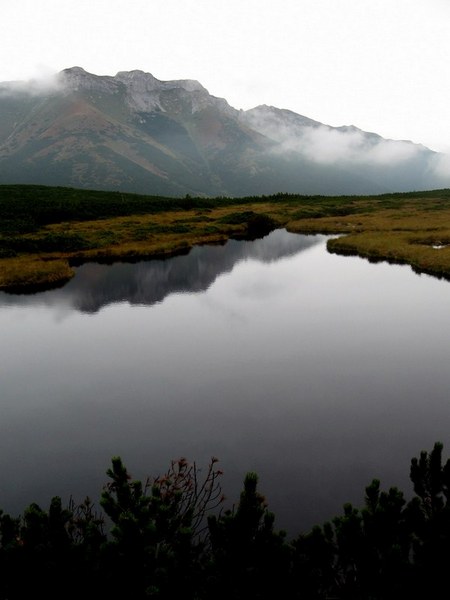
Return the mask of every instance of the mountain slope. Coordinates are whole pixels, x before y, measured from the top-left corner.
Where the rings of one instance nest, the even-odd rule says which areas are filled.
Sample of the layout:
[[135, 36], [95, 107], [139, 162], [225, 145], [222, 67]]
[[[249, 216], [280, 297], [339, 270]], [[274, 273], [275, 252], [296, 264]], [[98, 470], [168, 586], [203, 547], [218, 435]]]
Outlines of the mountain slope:
[[326, 194], [363, 194], [443, 187], [446, 182], [435, 173], [436, 153], [410, 142], [395, 142], [352, 128], [333, 128], [288, 111], [265, 106], [247, 111], [237, 111], [223, 99], [212, 96], [200, 83], [191, 80], [161, 81], [142, 71], [120, 72], [114, 77], [93, 75], [78, 67], [61, 71], [52, 86], [38, 88], [19, 83], [0, 83], [0, 183], [34, 183], [126, 191], [174, 196], [189, 194], [238, 196], [282, 192]]

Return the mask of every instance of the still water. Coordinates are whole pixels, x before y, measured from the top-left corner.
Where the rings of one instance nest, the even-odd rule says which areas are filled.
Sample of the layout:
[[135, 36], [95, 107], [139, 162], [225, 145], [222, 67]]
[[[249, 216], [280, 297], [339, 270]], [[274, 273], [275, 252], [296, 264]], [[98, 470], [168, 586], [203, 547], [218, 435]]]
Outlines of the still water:
[[444, 454], [450, 451], [450, 283], [414, 273], [408, 268], [327, 254], [325, 236], [299, 236], [278, 229], [259, 241], [230, 241], [223, 246], [202, 246], [170, 260], [111, 265], [87, 264], [78, 268], [75, 278], [61, 289], [30, 296], [0, 295], [0, 507], [15, 514], [34, 501], [46, 506], [53, 495], [80, 500], [87, 494], [97, 501], [112, 457], [119, 454], [135, 478], [162, 474], [173, 459], [183, 456], [206, 468], [210, 456], [218, 456], [227, 507], [237, 500], [245, 472], [255, 470], [278, 525], [294, 535], [341, 512], [343, 502], [362, 503], [365, 485], [378, 476], [384, 488], [396, 484], [410, 495], [409, 459], [439, 440], [444, 443]]

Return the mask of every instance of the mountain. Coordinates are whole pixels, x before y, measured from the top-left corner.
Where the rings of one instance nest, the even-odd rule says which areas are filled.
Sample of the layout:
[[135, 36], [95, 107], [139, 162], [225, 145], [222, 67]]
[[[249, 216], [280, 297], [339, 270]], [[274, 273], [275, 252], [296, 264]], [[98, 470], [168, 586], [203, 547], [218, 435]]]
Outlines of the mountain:
[[287, 110], [264, 106], [245, 111], [234, 109], [223, 99], [212, 96], [199, 82], [191, 80], [161, 81], [142, 71], [120, 72], [115, 76], [98, 76], [76, 67], [61, 71], [53, 82], [28, 84], [21, 82], [0, 83], [0, 183], [31, 183], [178, 196], [186, 195], [235, 196], [271, 194], [281, 192], [316, 194], [364, 194], [445, 187], [450, 181], [440, 173], [441, 155], [413, 142], [388, 140], [351, 126], [334, 128]]

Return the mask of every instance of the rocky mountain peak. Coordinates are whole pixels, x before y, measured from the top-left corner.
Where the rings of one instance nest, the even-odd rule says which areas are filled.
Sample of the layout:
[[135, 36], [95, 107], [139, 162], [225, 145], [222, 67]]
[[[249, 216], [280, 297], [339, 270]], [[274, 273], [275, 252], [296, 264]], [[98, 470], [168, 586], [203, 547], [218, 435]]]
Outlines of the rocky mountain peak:
[[126, 100], [129, 107], [136, 112], [150, 112], [157, 110], [164, 112], [179, 112], [181, 105], [191, 108], [187, 109], [194, 113], [208, 106], [217, 106], [219, 110], [227, 112], [234, 111], [225, 100], [211, 96], [206, 88], [196, 80], [188, 79], [163, 81], [156, 78], [151, 74], [140, 70], [118, 72], [114, 79], [126, 86]]
[[121, 71], [116, 74], [115, 79], [123, 83], [128, 87], [143, 91], [151, 91], [161, 88], [162, 82], [156, 78], [151, 73], [147, 73], [141, 70], [134, 70], [130, 71]]
[[279, 123], [302, 126], [316, 127], [322, 125], [322, 123], [296, 113], [287, 109], [282, 109], [264, 104], [243, 112], [242, 117], [244, 120], [246, 119], [256, 125], [258, 121], [269, 122], [273, 123], [275, 125]]
[[118, 72], [115, 78], [137, 91], [144, 91], [165, 90], [181, 88], [189, 92], [197, 91], [208, 92], [197, 80], [176, 80], [162, 81], [156, 78], [152, 74], [139, 70], [134, 70], [132, 71], [124, 71]]
[[51, 80], [0, 83], [0, 182], [35, 183], [89, 187], [168, 195], [254, 195], [280, 192], [335, 194], [366, 193], [447, 187], [450, 175], [441, 158], [425, 148], [404, 142], [390, 141], [352, 126], [333, 128], [286, 109], [263, 105], [245, 111], [232, 108], [225, 99], [213, 96], [197, 81], [190, 79], [163, 81], [142, 70], [122, 71], [113, 76], [91, 74], [78, 65], [63, 71]]
[[135, 113], [149, 113], [155, 111], [160, 111], [175, 114], [186, 110], [192, 114], [208, 107], [213, 107], [230, 116], [235, 116], [238, 111], [229, 106], [225, 99], [212, 97], [206, 88], [196, 80], [188, 79], [161, 81], [149, 73], [141, 70], [121, 71], [114, 76], [98, 76], [90, 73], [77, 65], [62, 71], [58, 77], [61, 88], [66, 93], [83, 91], [112, 94], [122, 91], [128, 108]]
[[81, 67], [77, 66], [67, 68], [62, 71], [62, 73], [69, 75], [78, 75], [80, 76], [85, 75], [89, 75], [87, 71]]
[[108, 93], [112, 93], [116, 91], [117, 85], [113, 78], [109, 76], [98, 76], [85, 71], [82, 67], [75, 66], [61, 71], [59, 75], [59, 79], [62, 84], [65, 91], [70, 92], [82, 90], [97, 91], [102, 91]]

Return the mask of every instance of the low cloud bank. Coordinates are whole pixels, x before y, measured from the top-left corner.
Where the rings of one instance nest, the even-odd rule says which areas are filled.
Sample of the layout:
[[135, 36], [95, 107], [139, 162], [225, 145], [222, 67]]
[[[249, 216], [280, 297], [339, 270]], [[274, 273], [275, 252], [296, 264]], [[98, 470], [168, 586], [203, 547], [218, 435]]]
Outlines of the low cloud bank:
[[432, 164], [432, 168], [435, 173], [439, 177], [443, 179], [450, 185], [450, 154], [437, 154], [433, 157]]
[[272, 151], [278, 153], [294, 152], [315, 163], [345, 167], [354, 166], [382, 170], [415, 168], [419, 166], [430, 178], [436, 178], [436, 185], [450, 185], [450, 155], [434, 152], [422, 145], [407, 141], [386, 139], [374, 133], [365, 132], [353, 126], [331, 127], [312, 120], [292, 112], [271, 107], [259, 107], [244, 113], [242, 118], [251, 127], [272, 140], [276, 141], [277, 145]]
[[386, 140], [375, 134], [367, 133], [352, 126], [348, 127], [334, 128], [307, 120], [294, 118], [288, 114], [287, 118], [272, 118], [268, 115], [259, 117], [251, 114], [249, 121], [250, 125], [264, 135], [278, 142], [277, 152], [286, 152], [293, 151], [301, 154], [306, 158], [322, 164], [333, 164], [341, 162], [349, 162], [372, 163], [385, 165], [407, 161], [423, 152], [424, 147], [405, 141]]
[[324, 164], [333, 164], [341, 162], [366, 163], [381, 165], [395, 164], [407, 161], [419, 154], [421, 150], [419, 147], [407, 142], [396, 142], [379, 138], [373, 134], [368, 134], [352, 128], [346, 128], [342, 130], [329, 128], [324, 126], [306, 127], [301, 136], [292, 138], [288, 135], [281, 142], [281, 147], [284, 151], [293, 150], [316, 162]]
[[58, 73], [43, 72], [36, 77], [23, 81], [18, 81], [4, 82], [0, 83], [0, 97], [12, 97], [20, 95], [39, 96], [58, 91], [63, 90], [63, 83]]

